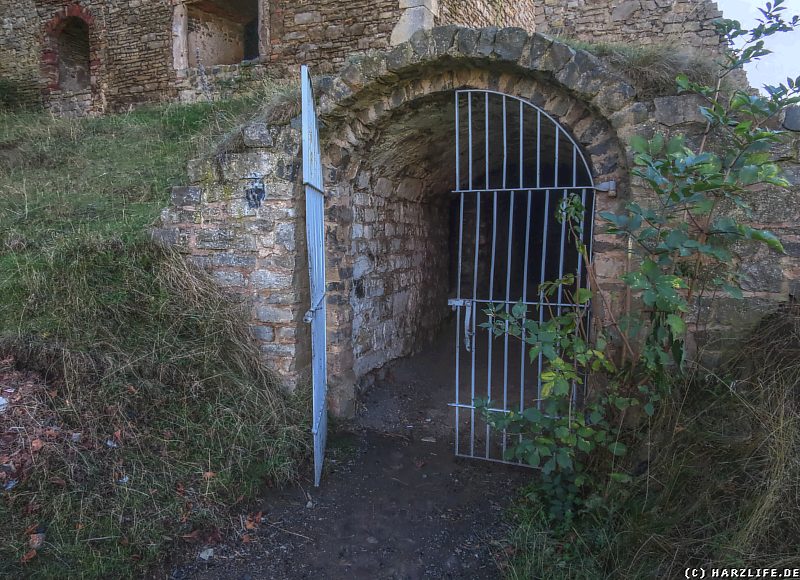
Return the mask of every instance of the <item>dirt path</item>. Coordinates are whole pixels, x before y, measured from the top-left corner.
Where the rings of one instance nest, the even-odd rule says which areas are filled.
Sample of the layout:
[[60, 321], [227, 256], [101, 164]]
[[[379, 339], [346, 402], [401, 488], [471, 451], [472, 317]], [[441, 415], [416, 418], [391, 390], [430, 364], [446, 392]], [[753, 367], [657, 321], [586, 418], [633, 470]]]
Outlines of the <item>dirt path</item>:
[[450, 394], [450, 370], [440, 362], [446, 359], [448, 342], [394, 365], [388, 377], [372, 388], [355, 423], [341, 427], [330, 435], [326, 470], [322, 486], [314, 490], [308, 478], [298, 486], [273, 493], [262, 499], [263, 522], [245, 545], [239, 540], [216, 548], [207, 562], [199, 558], [172, 573], [177, 579], [413, 579], [422, 578], [489, 579], [502, 577], [496, 560], [506, 535], [505, 510], [529, 474], [521, 469], [454, 458], [447, 400]]

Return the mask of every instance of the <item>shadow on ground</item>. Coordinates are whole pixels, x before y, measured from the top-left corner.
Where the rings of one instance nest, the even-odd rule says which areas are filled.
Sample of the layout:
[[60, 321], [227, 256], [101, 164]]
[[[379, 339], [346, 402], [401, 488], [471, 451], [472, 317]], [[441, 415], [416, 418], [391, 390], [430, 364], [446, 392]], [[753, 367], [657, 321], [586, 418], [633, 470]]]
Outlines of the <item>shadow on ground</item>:
[[441, 361], [449, 359], [452, 342], [449, 333], [420, 355], [396, 362], [366, 396], [355, 421], [330, 433], [326, 470], [321, 488], [313, 488], [310, 475], [293, 487], [269, 493], [262, 501], [262, 524], [249, 534], [248, 544], [236, 539], [217, 547], [206, 562], [199, 557], [172, 573], [174, 579], [401, 579], [434, 578], [467, 579], [502, 578], [503, 539], [507, 534], [505, 511], [530, 474], [525, 469], [454, 458], [452, 418], [447, 403], [452, 395], [451, 369]]

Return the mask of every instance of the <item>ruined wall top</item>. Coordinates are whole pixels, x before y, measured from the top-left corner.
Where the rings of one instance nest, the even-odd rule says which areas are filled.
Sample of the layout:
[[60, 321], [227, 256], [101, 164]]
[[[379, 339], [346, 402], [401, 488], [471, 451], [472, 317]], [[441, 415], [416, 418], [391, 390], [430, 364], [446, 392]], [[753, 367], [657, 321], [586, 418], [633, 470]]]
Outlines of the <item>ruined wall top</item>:
[[715, 0], [545, 0], [535, 4], [535, 19], [537, 32], [575, 38], [590, 42], [633, 42], [645, 44], [667, 43], [697, 50], [716, 51], [720, 46], [720, 40], [715, 31], [714, 20], [722, 17]]
[[[16, 90], [24, 103], [39, 100], [59, 113], [101, 113], [138, 103], [179, 99], [187, 102], [202, 97], [202, 90], [213, 84], [213, 76], [223, 69], [228, 76], [236, 75], [241, 61], [256, 64], [269, 76], [292, 74], [299, 64], [309, 64], [316, 74], [332, 74], [341, 68], [350, 55], [399, 46], [417, 31], [450, 24], [475, 28], [490, 26], [522, 28], [528, 31], [578, 38], [586, 41], [622, 41], [639, 43], [668, 43], [713, 52], [721, 46], [712, 22], [722, 14], [712, 0], [0, 0], [0, 104], [6, 99], [2, 91]], [[80, 93], [67, 91], [60, 81], [57, 31], [60, 22], [77, 14], [88, 22], [91, 87]], [[196, 83], [199, 62], [212, 82]]]

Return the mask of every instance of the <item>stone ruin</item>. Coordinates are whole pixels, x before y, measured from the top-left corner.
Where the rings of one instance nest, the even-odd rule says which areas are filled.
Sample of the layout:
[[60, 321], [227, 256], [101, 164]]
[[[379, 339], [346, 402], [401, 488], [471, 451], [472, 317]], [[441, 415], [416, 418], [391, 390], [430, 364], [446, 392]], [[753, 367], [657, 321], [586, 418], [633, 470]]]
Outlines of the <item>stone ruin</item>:
[[[450, 192], [454, 189], [453, 94], [458, 89], [491, 90], [531, 102], [556, 120], [581, 147], [596, 183], [615, 181], [615, 190], [595, 193], [595, 210], [614, 208], [628, 200], [652, 201], [651, 193], [629, 175], [633, 155], [627, 144], [631, 136], [681, 133], [698, 140], [705, 126], [694, 96], [639, 97], [633, 84], [601, 60], [551, 37], [517, 28], [467, 28], [448, 26], [415, 33], [410, 40], [393, 48], [353, 59], [336, 75], [319, 79], [317, 84], [326, 190], [328, 353], [331, 411], [341, 417], [351, 414], [359, 392], [373, 383], [389, 362], [424, 349], [449, 314], [447, 299], [452, 290], [453, 224]], [[308, 380], [310, 336], [303, 317], [309, 306], [299, 128], [297, 120], [277, 127], [257, 120], [242, 128], [223, 151], [190, 164], [189, 186], [176, 188], [155, 235], [208, 269], [220, 284], [250, 304], [253, 332], [266, 359], [291, 387]], [[786, 244], [788, 255], [742, 249], [737, 260], [747, 277], [745, 302], [719, 297], [711, 310], [702, 300], [691, 322], [698, 342], [718, 344], [800, 290], [800, 206], [794, 202], [800, 185], [799, 136], [776, 152], [795, 186], [791, 192], [766, 188], [753, 193], [753, 222], [778, 234]], [[627, 248], [614, 236], [594, 230], [594, 264], [607, 301], [594, 301], [595, 325], [608, 325], [609, 309], [620, 313], [625, 297], [620, 277], [626, 267]], [[253, 179], [263, 184], [266, 199], [256, 208], [246, 198]]]
[[563, 34], [578, 39], [647, 42], [664, 39], [698, 51], [716, 51], [720, 45], [711, 22], [721, 14], [712, 0], [517, 0], [313, 0], [302, 2], [275, 0], [0, 0], [0, 80], [14, 85], [22, 102], [41, 102], [56, 113], [72, 115], [98, 114], [148, 102], [175, 101], [192, 102], [252, 86], [265, 76], [282, 77], [295, 74], [300, 63], [310, 65], [317, 74], [330, 74], [340, 69], [350, 55], [391, 48], [408, 40], [414, 32], [444, 25], [517, 27], [550, 34]]
[[[463, 89], [489, 90], [529, 102], [557, 121], [584, 154], [595, 183], [614, 181], [616, 188], [594, 194], [595, 210], [615, 208], [630, 199], [648, 203], [650, 192], [630, 176], [630, 136], [655, 133], [699, 135], [705, 127], [693, 96], [642, 97], [634, 84], [606, 62], [559, 40], [560, 35], [589, 42], [669, 43], [714, 56], [722, 48], [712, 22], [721, 15], [711, 0], [466, 0], [315, 0], [301, 3], [282, 0], [82, 0], [0, 0], [0, 79], [17, 85], [23, 98], [67, 115], [101, 114], [142, 103], [215, 99], [226, 85], [242, 87], [265, 76], [297, 78], [299, 64], [308, 64], [316, 76], [327, 200], [326, 204], [329, 401], [333, 415], [350, 416], [359, 392], [375, 381], [390, 362], [423, 349], [448, 319], [453, 265], [454, 92]], [[281, 125], [254, 120], [225, 141], [220, 151], [190, 163], [187, 186], [175, 188], [153, 236], [187, 255], [250, 308], [252, 331], [264, 357], [290, 389], [309, 381], [310, 331], [302, 319], [309, 306], [299, 119]], [[753, 223], [777, 233], [785, 243], [787, 255], [742, 249], [736, 260], [746, 276], [744, 302], [719, 297], [711, 308], [701, 300], [691, 322], [697, 343], [716, 344], [800, 292], [800, 205], [795, 202], [800, 186], [800, 135], [775, 152], [795, 188], [789, 192], [764, 187], [753, 195]], [[603, 326], [625, 303], [619, 276], [625, 271], [627, 247], [598, 228], [593, 239], [594, 263], [607, 300], [594, 302], [595, 325]], [[787, 129], [799, 130], [796, 110], [784, 122]], [[254, 183], [264, 190], [264, 199], [250, 199]]]

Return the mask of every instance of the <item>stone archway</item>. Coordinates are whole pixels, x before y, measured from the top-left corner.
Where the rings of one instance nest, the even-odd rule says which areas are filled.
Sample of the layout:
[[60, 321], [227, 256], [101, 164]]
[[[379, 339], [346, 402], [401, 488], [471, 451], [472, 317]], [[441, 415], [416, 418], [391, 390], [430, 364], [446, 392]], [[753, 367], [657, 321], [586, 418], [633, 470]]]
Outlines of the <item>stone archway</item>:
[[[446, 315], [446, 281], [431, 274], [445, 266], [448, 234], [437, 229], [446, 210], [440, 203], [453, 186], [452, 95], [456, 89], [485, 89], [524, 99], [546, 111], [574, 135], [590, 159], [596, 183], [615, 180], [618, 192], [627, 193], [627, 159], [610, 117], [634, 103], [632, 88], [592, 57], [550, 39], [516, 29], [476, 31], [449, 27], [415, 35], [411, 41], [390, 53], [363, 58], [344, 69], [322, 98], [322, 120], [326, 122], [324, 160], [330, 176], [329, 229], [329, 254], [334, 262], [329, 270], [337, 284], [331, 300], [331, 334], [337, 338], [330, 345], [332, 403], [354, 400], [359, 386], [371, 381], [370, 372], [425, 345]], [[619, 266], [622, 262], [621, 250], [606, 242], [598, 259]], [[598, 196], [598, 210], [606, 209], [616, 201], [607, 194]], [[403, 217], [399, 223], [390, 216], [399, 212]], [[402, 246], [405, 234], [410, 247]]]
[[[378, 199], [410, 207], [425, 200], [425, 192], [449, 190], [451, 122], [441, 122], [442, 108], [456, 89], [469, 88], [496, 91], [532, 102], [566, 129], [585, 152], [597, 183], [615, 180], [616, 190], [596, 195], [597, 210], [608, 208], [632, 193], [627, 171], [630, 154], [621, 143], [634, 133], [648, 130], [649, 105], [637, 101], [632, 85], [596, 58], [553, 39], [519, 29], [475, 29], [444, 27], [414, 34], [410, 41], [391, 50], [354, 59], [337, 76], [317, 81], [326, 183], [329, 193], [327, 215], [328, 318], [331, 409], [337, 415], [351, 414], [359, 381], [385, 361], [409, 353], [409, 340], [367, 363], [364, 355], [371, 346], [354, 344], [362, 338], [365, 321], [355, 318], [365, 296], [383, 292], [376, 280], [356, 275], [376, 264], [368, 255], [376, 227], [383, 227], [383, 242], [391, 243], [377, 214]], [[302, 381], [310, 360], [308, 330], [302, 322], [307, 306], [308, 279], [302, 220], [304, 201], [299, 181], [299, 135], [295, 125], [277, 127], [255, 122], [230, 141], [226, 153], [197, 162], [192, 169], [192, 187], [175, 189], [172, 209], [165, 214], [157, 236], [181, 248], [210, 269], [224, 287], [247, 298], [252, 305], [254, 331], [266, 359], [276, 367], [289, 385]], [[598, 235], [595, 250], [596, 274], [613, 295], [625, 263], [625, 250], [613, 236]], [[245, 190], [253, 176], [263, 180], [268, 195], [263, 207], [248, 207]], [[420, 327], [420, 314], [412, 321], [405, 319], [392, 337], [407, 337], [410, 329]], [[397, 259], [415, 257], [398, 249]], [[620, 296], [610, 296], [612, 308], [620, 303]], [[605, 312], [598, 312], [595, 319], [603, 324]], [[430, 206], [428, 216], [439, 211]]]
[[95, 19], [92, 13], [82, 5], [76, 3], [64, 7], [45, 25], [43, 33], [44, 39], [41, 61], [41, 72], [45, 104], [56, 113], [67, 115], [82, 116], [91, 113], [102, 113], [104, 108], [102, 91], [98, 80], [100, 75], [100, 42], [95, 25]]

